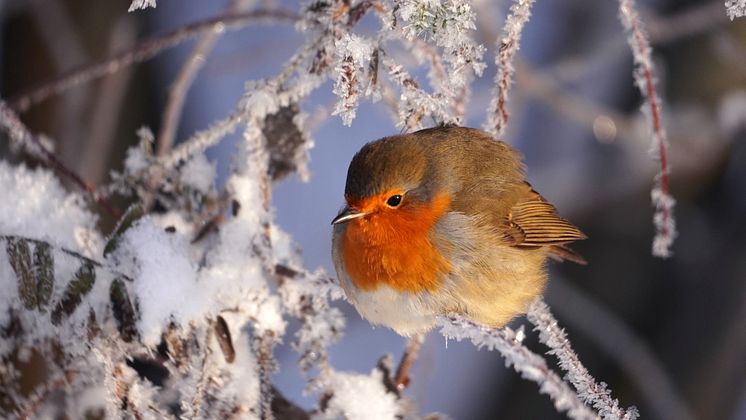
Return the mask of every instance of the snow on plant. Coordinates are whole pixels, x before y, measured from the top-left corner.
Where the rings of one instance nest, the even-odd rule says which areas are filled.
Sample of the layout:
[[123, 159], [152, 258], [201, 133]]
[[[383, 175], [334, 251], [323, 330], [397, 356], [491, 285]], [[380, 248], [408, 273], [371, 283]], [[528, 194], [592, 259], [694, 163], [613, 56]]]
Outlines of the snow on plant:
[[337, 80], [333, 91], [340, 99], [335, 108], [333, 115], [341, 115], [345, 125], [350, 125], [355, 116], [360, 92], [364, 90], [363, 84], [364, 80], [363, 74], [368, 67], [374, 48], [371, 42], [357, 35], [347, 33], [335, 42], [335, 71], [337, 75]]

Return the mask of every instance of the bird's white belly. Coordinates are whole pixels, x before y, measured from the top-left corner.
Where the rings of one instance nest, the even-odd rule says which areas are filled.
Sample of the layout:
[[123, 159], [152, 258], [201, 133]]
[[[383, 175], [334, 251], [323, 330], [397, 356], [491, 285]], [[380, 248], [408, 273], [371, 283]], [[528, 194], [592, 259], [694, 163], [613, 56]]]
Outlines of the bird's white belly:
[[435, 303], [429, 293], [420, 293], [416, 294], [408, 292], [398, 291], [384, 284], [371, 291], [366, 291], [351, 287], [346, 287], [343, 281], [343, 286], [349, 299], [355, 306], [362, 316], [373, 324], [388, 326], [400, 334], [407, 336], [427, 331], [435, 325], [435, 317], [438, 313]]

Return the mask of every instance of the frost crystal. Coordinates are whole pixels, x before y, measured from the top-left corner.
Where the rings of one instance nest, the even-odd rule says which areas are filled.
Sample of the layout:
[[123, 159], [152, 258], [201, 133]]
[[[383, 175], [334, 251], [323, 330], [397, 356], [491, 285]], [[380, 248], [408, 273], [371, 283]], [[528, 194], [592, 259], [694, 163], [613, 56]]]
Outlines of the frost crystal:
[[371, 41], [356, 35], [347, 33], [335, 42], [335, 69], [337, 76], [333, 91], [339, 98], [332, 115], [340, 115], [345, 125], [351, 125], [356, 113], [360, 93], [363, 89], [362, 83], [365, 79], [363, 76], [374, 49]]
[[746, 0], [726, 0], [725, 2], [726, 12], [729, 18], [732, 20], [738, 17], [746, 16]]
[[481, 75], [486, 65], [481, 61], [485, 48], [481, 45], [477, 44], [467, 35], [475, 29], [475, 15], [469, 3], [464, 1], [454, 0], [435, 1], [431, 0], [405, 0], [400, 3], [399, 13], [402, 19], [406, 24], [403, 28], [405, 37], [411, 40], [419, 36], [431, 37], [437, 46], [443, 48], [445, 54], [443, 58], [448, 65], [449, 86], [454, 90], [458, 90], [467, 83], [467, 72], [469, 68], [477, 75]]
[[443, 336], [460, 341], [468, 338], [477, 348], [486, 348], [491, 351], [498, 350], [505, 360], [506, 366], [512, 366], [524, 378], [538, 383], [540, 392], [548, 395], [558, 411], [566, 411], [569, 418], [577, 419], [598, 419], [597, 415], [584, 405], [577, 394], [548, 367], [545, 359], [531, 351], [521, 343], [520, 335], [508, 327], [497, 329], [479, 325], [462, 317], [456, 315], [448, 317], [441, 317], [438, 321]]
[[133, 0], [131, 4], [128, 9], [128, 12], [132, 12], [139, 9], [145, 9], [150, 7], [155, 8], [156, 6], [156, 0]]
[[666, 133], [663, 125], [660, 106], [661, 100], [656, 90], [651, 48], [634, 5], [634, 0], [620, 0], [619, 5], [620, 19], [628, 33], [628, 43], [632, 51], [635, 68], [634, 75], [636, 84], [645, 100], [641, 109], [647, 120], [651, 133], [651, 153], [660, 162], [660, 169], [651, 192], [651, 197], [655, 208], [654, 221], [656, 232], [652, 246], [652, 255], [664, 258], [672, 256], [671, 248], [676, 235], [675, 221], [673, 213], [674, 201], [669, 192], [669, 183], [668, 179], [670, 170], [668, 159], [668, 143]]
[[546, 304], [540, 299], [536, 299], [529, 306], [527, 316], [528, 320], [535, 325], [534, 330], [538, 332], [540, 341], [551, 349], [549, 353], [557, 357], [560, 368], [567, 372], [566, 379], [576, 388], [579, 397], [583, 402], [591, 404], [604, 419], [614, 419], [635, 420], [638, 416], [635, 406], [626, 411], [619, 407], [619, 402], [611, 397], [611, 392], [604, 383], [598, 383], [590, 374], [580, 361], [579, 357], [572, 348], [565, 332], [559, 325]]
[[503, 134], [508, 121], [507, 100], [514, 72], [513, 60], [519, 48], [521, 35], [524, 27], [530, 17], [530, 13], [534, 0], [515, 0], [510, 9], [510, 14], [507, 18], [503, 29], [503, 33], [497, 41], [497, 52], [495, 60], [497, 71], [495, 78], [495, 87], [490, 105], [485, 129], [497, 136]]

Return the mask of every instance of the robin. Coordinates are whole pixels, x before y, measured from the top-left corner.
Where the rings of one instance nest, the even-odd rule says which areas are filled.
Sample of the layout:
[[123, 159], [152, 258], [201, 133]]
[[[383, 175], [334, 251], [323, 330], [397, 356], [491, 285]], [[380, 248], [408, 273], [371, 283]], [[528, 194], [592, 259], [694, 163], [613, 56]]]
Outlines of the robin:
[[341, 286], [361, 315], [372, 323], [385, 325], [406, 336], [424, 332], [433, 327], [437, 316], [456, 312], [486, 326], [500, 327], [522, 314], [530, 301], [543, 292], [547, 279], [545, 264], [547, 257], [584, 264], [583, 258], [567, 247], [567, 243], [587, 238], [579, 229], [558, 215], [556, 209], [524, 180], [524, 169], [520, 154], [508, 145], [477, 129], [458, 127], [438, 127], [409, 134], [386, 137], [367, 144], [353, 157], [348, 170], [345, 191], [346, 205], [333, 220], [332, 256]]

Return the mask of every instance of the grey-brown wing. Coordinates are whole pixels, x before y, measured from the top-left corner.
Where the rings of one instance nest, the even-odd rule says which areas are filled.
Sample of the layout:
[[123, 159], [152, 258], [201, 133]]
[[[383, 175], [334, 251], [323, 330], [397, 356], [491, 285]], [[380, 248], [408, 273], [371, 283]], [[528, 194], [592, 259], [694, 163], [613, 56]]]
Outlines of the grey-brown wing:
[[478, 196], [454, 201], [454, 211], [477, 216], [500, 234], [509, 245], [524, 248], [534, 248], [545, 247], [550, 257], [559, 260], [567, 260], [582, 264], [586, 263], [582, 257], [566, 245], [588, 237], [574, 225], [559, 215], [555, 207], [534, 190], [527, 182], [516, 183], [509, 191], [495, 191], [491, 197], [490, 190], [486, 189]]

